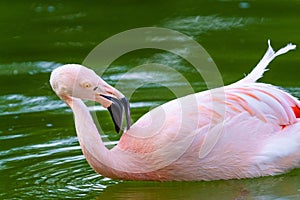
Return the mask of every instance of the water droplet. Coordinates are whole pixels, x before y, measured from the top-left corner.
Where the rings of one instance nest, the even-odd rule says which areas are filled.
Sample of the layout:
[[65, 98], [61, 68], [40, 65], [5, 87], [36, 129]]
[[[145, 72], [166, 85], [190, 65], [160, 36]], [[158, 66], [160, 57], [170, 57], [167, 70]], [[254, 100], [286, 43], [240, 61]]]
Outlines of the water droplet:
[[50, 14], [51, 13], [55, 11], [55, 7], [53, 6], [48, 6], [47, 10]]
[[246, 9], [250, 8], [250, 4], [247, 2], [241, 2], [240, 1], [239, 6], [241, 9]]
[[47, 126], [45, 127], [52, 127], [54, 125], [49, 123], [45, 125]]

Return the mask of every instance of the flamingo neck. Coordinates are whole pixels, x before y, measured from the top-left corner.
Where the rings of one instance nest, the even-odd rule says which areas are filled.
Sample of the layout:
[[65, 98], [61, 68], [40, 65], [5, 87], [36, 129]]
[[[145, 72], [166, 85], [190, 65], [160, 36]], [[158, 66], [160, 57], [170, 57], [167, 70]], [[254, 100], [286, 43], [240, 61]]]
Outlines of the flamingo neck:
[[111, 152], [106, 148], [96, 127], [93, 120], [87, 107], [82, 100], [76, 98], [72, 98], [72, 102], [68, 103], [72, 110], [73, 110], [74, 116], [75, 125], [78, 138], [82, 151], [86, 159], [92, 168], [97, 172], [103, 175], [109, 176], [111, 173], [110, 171], [111, 167], [109, 167], [111, 163], [111, 155], [110, 157]]
[[134, 153], [132, 154], [122, 150], [116, 146], [117, 147], [110, 150], [106, 148], [96, 127], [88, 109], [85, 104], [81, 100], [76, 98], [72, 98], [72, 101], [66, 101], [73, 111], [77, 135], [83, 153], [90, 166], [98, 173], [106, 177], [118, 179], [141, 180], [156, 180], [155, 176], [161, 177], [161, 174], [156, 174], [151, 168], [153, 162], [149, 163], [150, 169], [141, 169], [141, 161], [142, 157]]

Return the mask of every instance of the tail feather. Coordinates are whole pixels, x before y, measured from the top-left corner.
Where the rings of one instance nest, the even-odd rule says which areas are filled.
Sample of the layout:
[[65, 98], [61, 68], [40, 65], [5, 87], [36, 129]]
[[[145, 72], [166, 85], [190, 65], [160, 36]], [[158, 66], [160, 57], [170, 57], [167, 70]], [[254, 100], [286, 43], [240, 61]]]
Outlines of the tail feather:
[[276, 57], [282, 54], [286, 53], [291, 50], [293, 50], [297, 47], [295, 46], [297, 45], [289, 44], [275, 52], [272, 47], [270, 43], [270, 40], [268, 40], [268, 48], [266, 52], [263, 57], [253, 70], [244, 78], [237, 82], [244, 83], [248, 83], [255, 82], [262, 77], [264, 72], [268, 70], [267, 68], [266, 68], [271, 61]]

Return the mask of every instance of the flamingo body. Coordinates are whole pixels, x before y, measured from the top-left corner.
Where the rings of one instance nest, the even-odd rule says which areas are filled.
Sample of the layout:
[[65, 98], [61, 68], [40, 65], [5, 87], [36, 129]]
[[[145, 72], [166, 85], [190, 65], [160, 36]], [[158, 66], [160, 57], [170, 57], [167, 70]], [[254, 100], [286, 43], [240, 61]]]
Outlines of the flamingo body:
[[[237, 82], [224, 87], [189, 95], [166, 103], [148, 112], [132, 125], [130, 129], [124, 132], [118, 144], [113, 149], [108, 150], [103, 143], [96, 127], [86, 106], [79, 98], [84, 99], [83, 92], [76, 94], [58, 92], [58, 81], [67, 83], [78, 81], [66, 78], [61, 81], [63, 73], [79, 73], [78, 69], [85, 70], [82, 66], [72, 65], [64, 66], [57, 72], [52, 73], [50, 82], [54, 90], [72, 109], [74, 113], [76, 129], [80, 145], [87, 160], [96, 172], [108, 177], [126, 180], [187, 181], [247, 178], [280, 174], [300, 166], [300, 103], [297, 99], [278, 87], [263, 83], [256, 82], [262, 75], [269, 63], [277, 56], [295, 48], [295, 45], [288, 45], [275, 53], [269, 44], [269, 48], [263, 58], [249, 75]], [[95, 79], [94, 84], [100, 78], [92, 75], [88, 79]]]

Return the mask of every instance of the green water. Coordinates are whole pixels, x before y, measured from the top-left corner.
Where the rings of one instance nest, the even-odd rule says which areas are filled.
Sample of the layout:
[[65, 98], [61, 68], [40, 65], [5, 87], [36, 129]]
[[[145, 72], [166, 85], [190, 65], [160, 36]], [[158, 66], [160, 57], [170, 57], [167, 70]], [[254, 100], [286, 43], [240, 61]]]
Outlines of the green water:
[[[243, 77], [260, 59], [267, 47], [267, 39], [271, 39], [275, 50], [290, 42], [300, 45], [300, 1], [198, 1], [194, 0], [178, 1], [103, 1], [95, 3], [91, 1], [9, 1], [5, 0], [0, 2], [0, 152], [0, 199], [62, 199], [66, 198], [99, 199], [300, 199], [300, 169], [280, 176], [241, 180], [184, 183], [128, 182], [112, 180], [96, 174], [86, 162], [79, 146], [74, 128], [72, 112], [51, 90], [48, 82], [51, 71], [60, 65], [66, 63], [81, 63], [92, 49], [102, 41], [115, 34], [133, 28], [153, 26], [174, 29], [190, 36], [200, 43], [211, 54], [223, 77], [224, 83], [230, 83]], [[118, 77], [134, 66], [150, 61], [173, 66], [185, 76], [196, 91], [205, 90], [205, 84], [200, 77], [194, 76], [188, 63], [167, 52], [148, 50], [140, 50], [124, 55], [111, 65], [112, 69], [102, 77], [109, 83], [114, 85]], [[300, 97], [299, 77], [300, 51], [296, 50], [278, 58], [270, 64], [271, 70], [260, 80], [283, 87], [294, 95]], [[131, 99], [132, 120], [134, 121], [150, 109], [176, 97], [167, 89], [157, 84], [147, 84], [135, 92]], [[120, 136], [115, 134], [108, 112], [100, 107], [95, 108], [103, 130], [108, 134], [103, 136], [108, 146], [114, 146]], [[162, 75], [170, 85], [181, 85], [166, 74]]]

